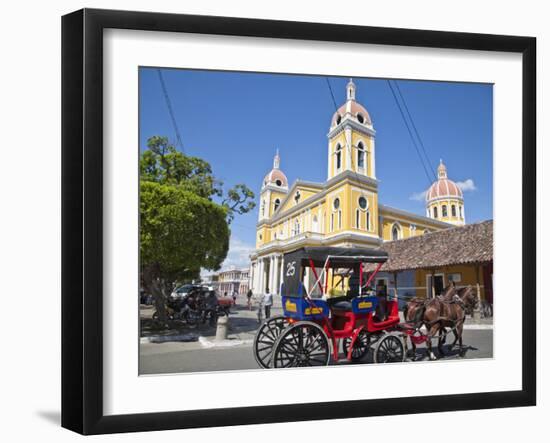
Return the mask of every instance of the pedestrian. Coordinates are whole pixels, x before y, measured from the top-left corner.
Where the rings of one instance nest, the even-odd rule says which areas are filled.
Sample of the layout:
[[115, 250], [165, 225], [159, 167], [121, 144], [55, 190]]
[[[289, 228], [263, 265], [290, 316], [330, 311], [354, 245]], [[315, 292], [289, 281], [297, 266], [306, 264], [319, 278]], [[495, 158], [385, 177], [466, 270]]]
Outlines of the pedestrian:
[[269, 288], [267, 288], [265, 294], [263, 298], [263, 304], [264, 306], [266, 319], [270, 318], [270, 314], [271, 308], [273, 304], [273, 296], [269, 290]]
[[236, 305], [237, 293], [238, 292], [234, 290], [232, 295], [233, 301], [233, 305]]
[[247, 293], [246, 294], [246, 303], [248, 307], [248, 310], [251, 311], [252, 309], [252, 289], [249, 289]]

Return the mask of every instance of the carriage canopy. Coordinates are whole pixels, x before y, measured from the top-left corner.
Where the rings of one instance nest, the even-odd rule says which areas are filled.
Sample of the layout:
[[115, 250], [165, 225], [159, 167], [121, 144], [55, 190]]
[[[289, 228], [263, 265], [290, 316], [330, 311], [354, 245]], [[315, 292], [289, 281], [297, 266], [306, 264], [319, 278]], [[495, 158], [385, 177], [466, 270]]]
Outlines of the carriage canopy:
[[282, 294], [288, 296], [305, 296], [303, 284], [303, 270], [308, 267], [319, 268], [324, 272], [329, 268], [348, 268], [358, 273], [360, 263], [385, 263], [388, 259], [388, 254], [384, 251], [365, 248], [321, 247], [305, 247], [288, 253], [284, 255], [284, 273], [282, 290]]

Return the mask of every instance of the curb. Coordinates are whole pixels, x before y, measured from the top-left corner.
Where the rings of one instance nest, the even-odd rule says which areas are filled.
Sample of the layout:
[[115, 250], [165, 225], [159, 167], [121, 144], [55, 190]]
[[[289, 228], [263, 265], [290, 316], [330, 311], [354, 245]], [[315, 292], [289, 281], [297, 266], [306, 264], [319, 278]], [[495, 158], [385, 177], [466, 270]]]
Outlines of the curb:
[[197, 335], [193, 334], [183, 334], [181, 335], [170, 335], [156, 336], [140, 337], [140, 344], [151, 343], [178, 342], [195, 342], [202, 338]]
[[228, 347], [234, 347], [236, 346], [252, 344], [253, 340], [251, 339], [229, 339], [217, 341], [215, 340], [210, 340], [205, 337], [201, 336], [197, 339], [203, 348]]
[[463, 328], [465, 329], [463, 330], [491, 330], [493, 329], [493, 325], [491, 324], [465, 324]]

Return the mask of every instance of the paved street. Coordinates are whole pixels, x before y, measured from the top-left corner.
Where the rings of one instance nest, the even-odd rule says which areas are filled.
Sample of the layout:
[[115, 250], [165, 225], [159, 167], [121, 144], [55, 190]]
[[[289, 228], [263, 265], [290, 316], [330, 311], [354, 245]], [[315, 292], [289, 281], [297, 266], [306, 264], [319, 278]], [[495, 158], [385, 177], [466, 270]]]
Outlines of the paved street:
[[[252, 310], [248, 310], [244, 296], [238, 298], [237, 305], [230, 316], [230, 331], [227, 340], [219, 347], [214, 340], [216, 329], [203, 326], [193, 329], [188, 328], [178, 331], [171, 331], [161, 338], [169, 341], [153, 342], [147, 342], [148, 338], [142, 338], [142, 343], [140, 347], [140, 374], [178, 373], [185, 372], [206, 372], [224, 370], [258, 369], [252, 350], [252, 341], [258, 325], [256, 304]], [[468, 325], [464, 332], [464, 343], [467, 348], [466, 359], [493, 357], [493, 331], [490, 325]], [[458, 351], [455, 347], [450, 353], [446, 348], [446, 354], [443, 359], [458, 359]], [[420, 360], [426, 360], [425, 345], [420, 345], [417, 351]], [[281, 315], [281, 306], [276, 304], [272, 311], [272, 315]], [[146, 318], [152, 314], [150, 309], [142, 309], [142, 318]], [[372, 363], [372, 352], [370, 352], [361, 363]], [[339, 364], [353, 364], [343, 360]], [[452, 333], [447, 340], [452, 341]], [[155, 341], [158, 335], [150, 338]], [[436, 352], [434, 341], [434, 352]]]
[[[141, 345], [140, 362], [140, 373], [145, 374], [193, 372], [228, 370], [259, 369], [253, 355], [251, 344], [229, 347], [212, 348], [208, 349], [201, 348], [187, 349], [185, 344], [173, 342], [165, 343], [150, 343]], [[464, 342], [469, 348], [466, 354], [466, 358], [481, 358], [492, 357], [492, 338], [493, 332], [490, 328], [482, 330], [464, 330]], [[418, 353], [425, 358], [425, 346], [418, 347]], [[457, 359], [456, 348], [452, 354], [443, 358], [447, 359]], [[364, 359], [365, 363], [372, 362], [372, 352]], [[344, 361], [337, 364], [351, 364]]]

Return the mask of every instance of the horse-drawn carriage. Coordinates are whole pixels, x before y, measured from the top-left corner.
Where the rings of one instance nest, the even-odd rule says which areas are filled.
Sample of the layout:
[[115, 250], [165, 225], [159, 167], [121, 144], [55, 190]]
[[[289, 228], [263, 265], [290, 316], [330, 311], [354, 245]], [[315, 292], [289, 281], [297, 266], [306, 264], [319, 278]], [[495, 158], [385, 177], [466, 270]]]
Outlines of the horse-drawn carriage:
[[262, 368], [328, 365], [331, 359], [338, 361], [341, 341], [344, 357], [349, 361], [358, 361], [364, 358], [372, 347], [374, 363], [404, 362], [407, 354], [407, 338], [411, 342], [414, 360], [417, 345], [425, 342], [430, 359], [435, 358], [431, 344], [432, 338], [439, 337], [438, 349], [443, 355], [442, 344], [446, 335], [452, 331], [456, 335], [452, 347], [458, 340], [462, 356], [462, 332], [466, 310], [477, 306], [478, 299], [469, 287], [457, 292], [454, 287], [449, 287], [444, 297], [428, 299], [414, 299], [407, 305], [404, 322], [400, 322], [397, 294], [390, 300], [384, 292], [378, 292], [374, 286], [375, 277], [388, 258], [384, 251], [368, 249], [324, 247], [305, 247], [284, 255], [284, 276], [281, 288], [283, 315], [267, 319], [256, 332], [253, 347], [256, 360]]
[[[350, 361], [361, 360], [373, 346], [375, 362], [404, 362], [406, 351], [403, 334], [397, 327], [400, 323], [397, 299], [390, 300], [384, 295], [377, 295], [373, 285], [376, 274], [387, 260], [387, 254], [380, 250], [326, 247], [306, 247], [284, 255], [284, 276], [281, 289], [283, 311], [284, 315], [267, 319], [258, 330], [254, 342], [254, 355], [259, 365], [264, 368], [329, 365], [331, 357], [338, 362], [340, 342], [346, 359]], [[365, 265], [375, 264], [374, 271], [364, 273]], [[333, 295], [327, 298], [330, 278]]]

